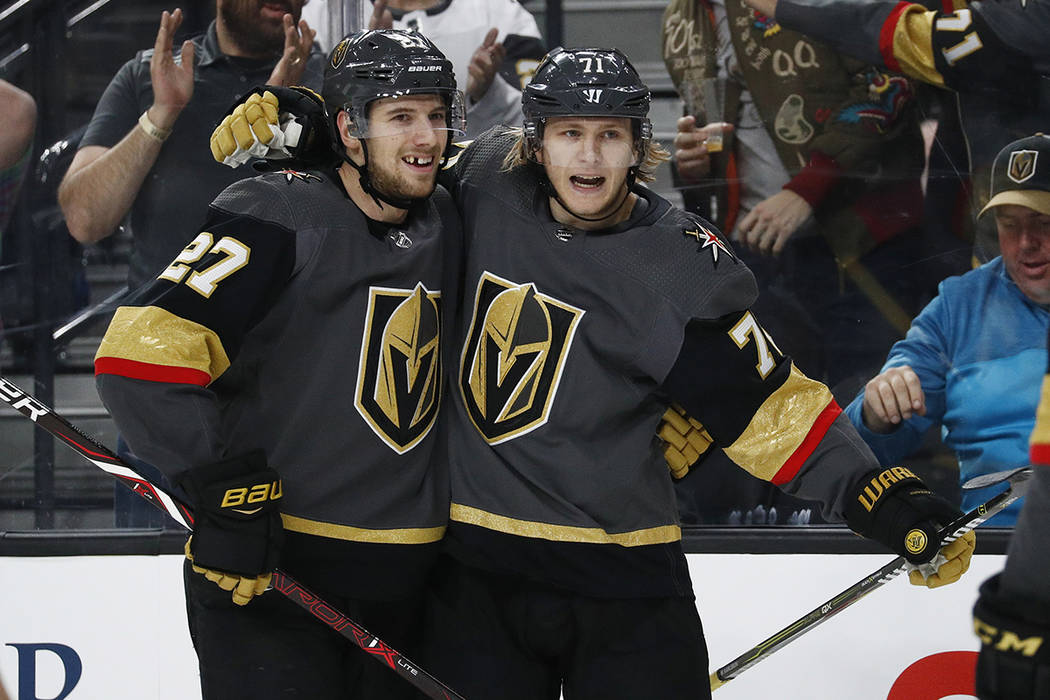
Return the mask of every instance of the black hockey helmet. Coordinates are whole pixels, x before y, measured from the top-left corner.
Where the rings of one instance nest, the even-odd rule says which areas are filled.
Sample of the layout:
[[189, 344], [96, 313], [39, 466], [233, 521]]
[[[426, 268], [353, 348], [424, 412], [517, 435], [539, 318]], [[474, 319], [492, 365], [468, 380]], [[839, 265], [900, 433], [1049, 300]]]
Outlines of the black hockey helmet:
[[532, 79], [523, 91], [522, 100], [525, 134], [529, 142], [529, 149], [533, 154], [539, 148], [545, 119], [550, 117], [571, 116], [601, 116], [624, 117], [635, 120], [635, 134], [639, 154], [645, 154], [652, 137], [652, 127], [648, 115], [651, 98], [650, 92], [631, 63], [620, 50], [595, 48], [569, 49], [558, 47], [548, 53], [537, 68]]
[[461, 92], [457, 88], [452, 64], [428, 38], [416, 32], [389, 29], [361, 31], [345, 37], [331, 53], [324, 74], [322, 93], [333, 124], [339, 111], [346, 110], [354, 123], [352, 135], [358, 138], [366, 138], [368, 131], [368, 105], [375, 100], [415, 94], [438, 94], [444, 97], [448, 108], [448, 128], [453, 131], [463, 132], [465, 124], [465, 111]]

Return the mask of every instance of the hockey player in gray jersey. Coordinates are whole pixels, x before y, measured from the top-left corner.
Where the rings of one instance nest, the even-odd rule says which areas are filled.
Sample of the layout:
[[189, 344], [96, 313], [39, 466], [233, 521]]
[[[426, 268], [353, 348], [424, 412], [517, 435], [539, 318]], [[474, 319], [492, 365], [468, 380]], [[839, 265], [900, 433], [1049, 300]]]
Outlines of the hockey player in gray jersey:
[[[467, 697], [509, 700], [696, 698], [709, 696], [708, 657], [683, 550], [672, 484], [654, 433], [668, 405], [675, 400], [702, 421], [718, 445], [740, 466], [793, 494], [822, 502], [828, 520], [846, 520], [852, 528], [921, 564], [937, 555], [937, 528], [959, 513], [902, 466], [882, 469], [836, 405], [827, 387], [798, 373], [749, 310], [756, 293], [753, 277], [708, 222], [680, 211], [641, 184], [665, 152], [651, 144], [648, 91], [624, 55], [612, 49], [555, 50], [544, 59], [523, 95], [524, 129], [488, 131], [450, 159], [449, 185], [464, 220], [463, 291], [458, 317], [448, 429], [452, 495], [446, 550], [428, 597], [426, 655], [435, 672]], [[955, 580], [967, 567], [974, 540], [968, 536], [944, 551], [948, 561], [928, 580], [915, 571], [916, 582], [935, 586]]]
[[353, 34], [332, 53], [323, 86], [333, 113], [340, 156], [307, 173], [288, 170], [238, 182], [212, 202], [205, 225], [167, 269], [116, 313], [96, 355], [97, 388], [135, 452], [163, 469], [197, 511], [193, 535], [187, 544], [186, 590], [189, 621], [206, 700], [287, 697], [321, 699], [417, 697], [413, 688], [279, 595], [262, 595], [277, 565], [403, 652], [416, 653], [424, 575], [436, 557], [448, 516], [448, 480], [443, 451], [435, 451], [443, 381], [439, 362], [446, 236], [456, 241], [459, 221], [447, 192], [434, 187], [453, 132], [462, 132], [463, 112], [451, 65], [429, 41], [416, 34], [390, 31]]

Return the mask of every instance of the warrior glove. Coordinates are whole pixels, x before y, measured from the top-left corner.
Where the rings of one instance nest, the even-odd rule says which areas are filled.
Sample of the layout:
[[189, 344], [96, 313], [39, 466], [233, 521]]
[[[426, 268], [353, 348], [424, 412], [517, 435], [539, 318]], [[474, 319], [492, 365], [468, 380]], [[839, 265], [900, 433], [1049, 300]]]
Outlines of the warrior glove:
[[871, 472], [864, 476], [855, 489], [846, 511], [847, 523], [852, 530], [863, 536], [881, 543], [905, 558], [912, 568], [908, 578], [912, 584], [934, 588], [957, 581], [968, 568], [975, 544], [974, 532], [963, 535], [942, 549], [940, 545], [940, 530], [963, 514], [946, 500], [930, 491], [921, 480], [905, 467], [895, 467]]
[[277, 566], [283, 535], [282, 523], [278, 507], [282, 493], [281, 476], [267, 465], [262, 451], [254, 451], [243, 455], [188, 470], [177, 478], [177, 483], [191, 497], [196, 509], [193, 535], [186, 544], [186, 554], [195, 571], [233, 594], [233, 603], [243, 605], [268, 588], [272, 572]]
[[320, 167], [331, 161], [334, 152], [323, 99], [307, 87], [268, 87], [256, 89], [230, 109], [227, 115], [211, 134], [210, 145], [213, 157], [216, 161], [234, 168], [254, 158], [263, 158], [274, 163], [261, 165], [258, 169], [275, 169], [283, 167], [291, 158], [297, 167]]
[[975, 632], [981, 641], [976, 674], [977, 696], [983, 700], [1035, 700], [1050, 697], [1050, 646], [1046, 643], [1050, 633], [1050, 605], [1047, 601], [1024, 600], [1004, 594], [1000, 589], [1000, 576], [996, 575], [984, 582], [980, 589], [980, 595], [973, 611]]

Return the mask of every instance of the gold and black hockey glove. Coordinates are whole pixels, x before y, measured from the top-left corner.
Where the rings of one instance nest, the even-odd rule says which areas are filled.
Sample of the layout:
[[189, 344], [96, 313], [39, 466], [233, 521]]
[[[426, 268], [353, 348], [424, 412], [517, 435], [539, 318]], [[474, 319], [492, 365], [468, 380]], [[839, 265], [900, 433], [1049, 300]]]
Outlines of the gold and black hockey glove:
[[975, 544], [974, 532], [965, 534], [941, 549], [939, 531], [961, 515], [961, 511], [943, 498], [931, 492], [915, 474], [903, 466], [871, 471], [856, 486], [846, 511], [847, 523], [852, 530], [863, 536], [881, 543], [906, 559], [914, 568], [908, 576], [912, 584], [934, 588], [957, 581], [968, 568]]
[[290, 87], [265, 86], [255, 89], [237, 101], [213, 132], [210, 139], [210, 146], [214, 160], [232, 167], [237, 167], [255, 158], [266, 159], [255, 164], [256, 170], [274, 170], [288, 167], [303, 168], [325, 167], [334, 161], [335, 150], [323, 99], [316, 93], [308, 88], [298, 86]]
[[974, 630], [981, 642], [976, 671], [976, 691], [981, 700], [1036, 700], [1050, 697], [1050, 604], [1044, 600], [1021, 599], [1004, 594], [1000, 588], [1000, 575], [996, 575], [984, 582], [980, 589], [980, 595], [973, 611]]
[[194, 533], [186, 545], [186, 555], [193, 565], [193, 569], [232, 594], [233, 602], [243, 605], [267, 589], [273, 569], [277, 568], [283, 536], [283, 529], [279, 508], [282, 491], [280, 476], [275, 470], [267, 467], [264, 454], [259, 450], [188, 470], [177, 478], [177, 483], [190, 497], [195, 507]]
[[680, 479], [687, 475], [691, 468], [706, 455], [713, 442], [712, 438], [702, 424], [687, 414], [684, 408], [672, 403], [663, 416], [656, 435], [664, 442], [664, 457], [673, 478]]

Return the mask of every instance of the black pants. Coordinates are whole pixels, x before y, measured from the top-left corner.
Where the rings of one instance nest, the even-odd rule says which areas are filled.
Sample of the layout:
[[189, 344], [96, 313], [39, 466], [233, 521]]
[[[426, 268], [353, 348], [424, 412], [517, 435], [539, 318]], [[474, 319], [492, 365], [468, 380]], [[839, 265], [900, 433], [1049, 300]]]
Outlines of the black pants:
[[[417, 700], [424, 697], [409, 683], [276, 591], [268, 591], [243, 607], [232, 604], [231, 595], [192, 570], [188, 564], [184, 569], [188, 619], [191, 637], [198, 656], [203, 700], [266, 700], [271, 698], [314, 700]], [[317, 590], [313, 591], [408, 658], [418, 660], [418, 641], [422, 624], [421, 600], [382, 602], [356, 600]]]
[[427, 669], [468, 700], [558, 700], [560, 691], [566, 700], [638, 700], [645, 697], [666, 700], [700, 700], [710, 697], [707, 649], [694, 601], [687, 598], [613, 599], [593, 598], [518, 579], [491, 575], [443, 558], [428, 591], [424, 655], [434, 668]]

